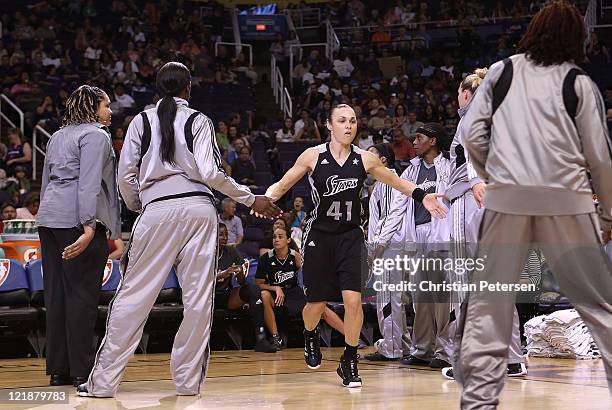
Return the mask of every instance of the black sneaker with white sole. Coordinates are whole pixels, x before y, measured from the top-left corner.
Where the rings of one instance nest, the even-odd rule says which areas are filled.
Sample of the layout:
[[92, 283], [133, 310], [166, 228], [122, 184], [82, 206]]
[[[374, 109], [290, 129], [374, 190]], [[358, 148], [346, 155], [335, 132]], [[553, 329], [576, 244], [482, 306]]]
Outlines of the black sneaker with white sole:
[[351, 388], [357, 388], [362, 387], [362, 381], [358, 373], [358, 356], [353, 359], [345, 359], [343, 354], [337, 369], [337, 373], [342, 379], [342, 383], [344, 387]]
[[518, 377], [527, 375], [527, 371], [526, 367], [524, 363], [517, 363], [513, 364], [508, 364], [507, 372], [507, 376], [510, 377]]
[[452, 380], [454, 380], [453, 368], [451, 367], [446, 367], [441, 370], [442, 375], [446, 378]]
[[279, 351], [281, 350], [283, 346], [283, 342], [282, 338], [278, 335], [273, 335], [272, 338], [272, 344], [276, 347], [277, 351]]
[[309, 369], [317, 369], [321, 366], [322, 356], [320, 349], [320, 337], [318, 329], [316, 329], [312, 332], [314, 335], [309, 337], [304, 329], [304, 355], [305, 361]]
[[[518, 363], [514, 364], [509, 364], [507, 368], [507, 377], [518, 377], [527, 375], [527, 371], [526, 366], [522, 363]], [[444, 377], [448, 379], [454, 380], [453, 367], [444, 367], [441, 372]]]
[[85, 383], [77, 386], [76, 391], [77, 391], [77, 395], [81, 397], [94, 397], [93, 394], [89, 393], [87, 388], [87, 384]]

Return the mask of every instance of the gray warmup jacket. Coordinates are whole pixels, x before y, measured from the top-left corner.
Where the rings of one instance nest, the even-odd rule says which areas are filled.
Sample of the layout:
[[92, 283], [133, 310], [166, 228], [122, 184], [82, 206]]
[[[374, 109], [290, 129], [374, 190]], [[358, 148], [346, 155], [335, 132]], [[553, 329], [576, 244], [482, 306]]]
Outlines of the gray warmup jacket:
[[[216, 142], [214, 127], [210, 119], [203, 114], [199, 114], [192, 123], [193, 144], [190, 148], [185, 137], [185, 125], [188, 119], [196, 110], [189, 108], [186, 100], [176, 97], [177, 109], [175, 123], [175, 152], [176, 166], [160, 161], [160, 137], [151, 138], [149, 147], [141, 158], [141, 141], [143, 133], [143, 120], [140, 115], [136, 116], [129, 125], [119, 162], [119, 188], [128, 208], [137, 211], [156, 198], [190, 192], [205, 192], [212, 195], [211, 188], [215, 189], [224, 194], [247, 206], [251, 206], [256, 198], [247, 187], [239, 184], [226, 175], [221, 165], [221, 157]], [[152, 137], [160, 135], [157, 107], [145, 111], [150, 124]]]
[[594, 190], [599, 198], [599, 214], [603, 229], [612, 229], [612, 146], [607, 128], [602, 97], [594, 82], [587, 75], [577, 75], [573, 87], [578, 100], [575, 121], [566, 110], [563, 95], [564, 80], [569, 71], [577, 66], [570, 63], [547, 66], [538, 66], [521, 54], [511, 56], [513, 67], [513, 76], [507, 94], [493, 114], [493, 89], [502, 73], [504, 65], [501, 61], [493, 64], [473, 100], [470, 109], [463, 119], [465, 130], [465, 144], [471, 161], [479, 176], [488, 184], [485, 199], [486, 208], [500, 213], [539, 216], [574, 215], [595, 212], [588, 172], [591, 177]]

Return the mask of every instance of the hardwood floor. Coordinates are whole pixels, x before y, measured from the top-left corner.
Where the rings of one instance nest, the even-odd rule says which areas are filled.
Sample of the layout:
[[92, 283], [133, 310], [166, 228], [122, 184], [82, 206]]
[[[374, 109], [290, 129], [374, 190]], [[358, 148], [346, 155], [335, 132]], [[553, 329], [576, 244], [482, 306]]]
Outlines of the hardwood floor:
[[[0, 360], [0, 397], [6, 398], [8, 389], [25, 388], [29, 390], [64, 391], [70, 396], [67, 404], [0, 404], [0, 408], [49, 410], [62, 409], [94, 410], [121, 409], [205, 409], [216, 408], [239, 409], [351, 409], [458, 409], [460, 387], [453, 381], [444, 379], [439, 372], [425, 368], [407, 368], [396, 362], [374, 363], [364, 360], [360, 361], [360, 372], [365, 386], [360, 389], [346, 389], [341, 387], [335, 371], [342, 348], [323, 349], [324, 359], [321, 369], [311, 371], [305, 367], [302, 349], [290, 349], [274, 354], [256, 353], [252, 351], [235, 351], [213, 352], [207, 379], [202, 388], [200, 397], [176, 397], [170, 374], [168, 354], [137, 355], [130, 361], [122, 384], [116, 397], [112, 399], [77, 398], [72, 387], [52, 388], [47, 386], [48, 378], [45, 374], [44, 359], [28, 359]], [[603, 410], [612, 408], [612, 403], [607, 388], [602, 360], [584, 361], [553, 359], [529, 359], [529, 377], [508, 379], [499, 409]]]

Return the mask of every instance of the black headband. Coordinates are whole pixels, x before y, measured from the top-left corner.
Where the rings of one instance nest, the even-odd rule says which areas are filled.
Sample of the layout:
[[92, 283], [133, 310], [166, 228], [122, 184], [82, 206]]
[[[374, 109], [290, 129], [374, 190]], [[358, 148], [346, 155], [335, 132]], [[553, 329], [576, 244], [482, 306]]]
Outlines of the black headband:
[[425, 135], [430, 138], [439, 138], [439, 137], [438, 133], [434, 130], [430, 128], [422, 126], [420, 128], [419, 126], [415, 132], [418, 133]]

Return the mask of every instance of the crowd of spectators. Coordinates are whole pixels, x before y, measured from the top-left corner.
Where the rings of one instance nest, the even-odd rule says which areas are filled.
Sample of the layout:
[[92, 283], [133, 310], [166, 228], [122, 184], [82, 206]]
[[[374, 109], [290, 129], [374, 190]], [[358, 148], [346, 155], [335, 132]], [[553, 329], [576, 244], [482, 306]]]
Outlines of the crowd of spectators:
[[[222, 41], [225, 14], [223, 6], [215, 1], [204, 1], [197, 4], [180, 0], [175, 2], [142, 0], [108, 1], [49, 0], [43, 2], [27, 1], [5, 7], [1, 13], [2, 33], [0, 40], [0, 91], [14, 101], [25, 114], [25, 132], [29, 137], [37, 124], [51, 134], [59, 128], [66, 101], [70, 93], [81, 84], [95, 85], [105, 90], [110, 97], [113, 120], [110, 130], [116, 154], [120, 153], [128, 126], [133, 116], [143, 109], [153, 107], [159, 98], [155, 92], [155, 73], [165, 62], [178, 59], [192, 70], [194, 88], [219, 84], [254, 83], [258, 76], [241, 53], [233, 59], [222, 45], [215, 56], [214, 41]], [[9, 201], [19, 208], [29, 190], [32, 167], [32, 146], [18, 129], [10, 129], [0, 145], [0, 166], [9, 178], [0, 180], [0, 203]], [[234, 164], [228, 163], [227, 171], [237, 173], [245, 183], [255, 183], [248, 165], [239, 160]]]

